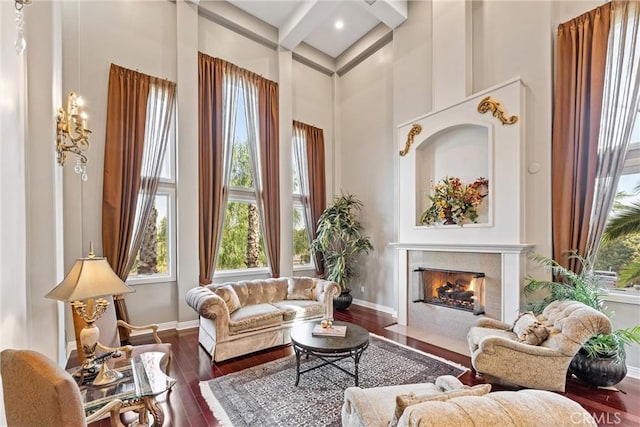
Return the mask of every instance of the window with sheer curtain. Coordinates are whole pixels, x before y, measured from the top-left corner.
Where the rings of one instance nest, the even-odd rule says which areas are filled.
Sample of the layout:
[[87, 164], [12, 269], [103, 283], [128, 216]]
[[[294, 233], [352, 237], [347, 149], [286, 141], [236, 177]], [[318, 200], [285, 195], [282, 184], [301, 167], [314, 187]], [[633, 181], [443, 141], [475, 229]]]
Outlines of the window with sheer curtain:
[[294, 270], [299, 269], [307, 269], [314, 268], [311, 258], [309, 228], [316, 226], [312, 222], [308, 214], [308, 193], [309, 183], [307, 169], [306, 133], [303, 128], [294, 124], [293, 128], [292, 147], [292, 169], [293, 173], [292, 180], [293, 217], [293, 262]]
[[[173, 114], [173, 97], [169, 98], [165, 87], [152, 83], [149, 90], [145, 128], [144, 146], [141, 175], [142, 179], [138, 198], [134, 228], [132, 248], [139, 246], [134, 258], [127, 281], [130, 284], [175, 281], [176, 273], [175, 263], [176, 223], [175, 207], [176, 193], [175, 168], [175, 118]], [[151, 182], [157, 178], [155, 189]], [[141, 222], [146, 220], [145, 227], [141, 227]]]
[[[622, 283], [629, 286], [640, 283], [640, 215], [637, 208], [640, 208], [640, 122], [638, 118], [640, 112], [640, 3], [632, 1], [628, 2], [614, 1], [611, 5], [611, 19], [605, 70], [605, 81], [598, 141], [596, 179], [587, 246], [587, 253], [596, 256], [595, 268], [600, 272], [604, 284], [614, 285], [618, 280], [620, 274], [623, 278]], [[623, 231], [611, 240], [611, 221], [626, 215]], [[635, 279], [626, 279], [635, 270]]]

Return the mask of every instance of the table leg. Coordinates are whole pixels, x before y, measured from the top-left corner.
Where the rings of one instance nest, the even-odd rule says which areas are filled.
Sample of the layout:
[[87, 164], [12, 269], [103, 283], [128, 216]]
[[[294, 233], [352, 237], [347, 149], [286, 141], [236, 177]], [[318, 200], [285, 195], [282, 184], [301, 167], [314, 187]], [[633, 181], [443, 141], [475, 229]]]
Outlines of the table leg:
[[301, 349], [294, 345], [294, 350], [296, 358], [296, 377], [295, 386], [298, 386], [299, 382], [300, 374], [300, 367]]
[[154, 427], [161, 427], [164, 422], [164, 414], [160, 404], [156, 401], [155, 397], [145, 397], [144, 400], [145, 404], [145, 408], [150, 411], [153, 417], [154, 421], [152, 425]]

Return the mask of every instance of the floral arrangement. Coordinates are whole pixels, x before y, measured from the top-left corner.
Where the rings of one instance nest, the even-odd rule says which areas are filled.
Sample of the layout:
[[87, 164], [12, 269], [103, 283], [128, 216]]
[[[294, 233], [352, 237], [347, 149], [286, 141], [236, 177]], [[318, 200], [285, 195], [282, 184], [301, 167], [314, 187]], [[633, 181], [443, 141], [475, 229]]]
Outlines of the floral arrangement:
[[434, 194], [428, 197], [433, 204], [422, 214], [420, 224], [427, 225], [434, 224], [440, 222], [447, 224], [457, 224], [461, 226], [466, 219], [475, 223], [478, 217], [477, 207], [482, 203], [483, 198], [487, 196], [489, 181], [481, 176], [472, 183], [468, 185], [463, 184], [458, 177], [445, 177], [432, 187]]

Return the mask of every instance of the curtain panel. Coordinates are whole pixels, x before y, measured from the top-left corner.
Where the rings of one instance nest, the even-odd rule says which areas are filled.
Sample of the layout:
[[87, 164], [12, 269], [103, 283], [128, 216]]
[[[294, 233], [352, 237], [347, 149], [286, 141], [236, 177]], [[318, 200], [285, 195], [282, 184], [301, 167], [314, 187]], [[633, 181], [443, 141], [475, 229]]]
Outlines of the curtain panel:
[[260, 159], [262, 174], [262, 193], [259, 198], [264, 207], [264, 230], [265, 248], [271, 271], [272, 277], [277, 278], [280, 273], [280, 255], [281, 233], [280, 213], [279, 144], [279, 91], [278, 84], [261, 77], [256, 81], [258, 92], [259, 136]]
[[[141, 240], [141, 235], [153, 206], [162, 157], [166, 149], [174, 99], [175, 87], [174, 83], [111, 64], [109, 77], [103, 184], [102, 227], [103, 253], [115, 272], [122, 280], [126, 280]], [[128, 314], [123, 296], [114, 296], [117, 317], [128, 322]], [[128, 338], [128, 331], [120, 330], [124, 340]], [[137, 205], [142, 188], [143, 190], [142, 205]], [[150, 102], [150, 92], [155, 95]]]
[[606, 64], [604, 93], [598, 151], [597, 177], [586, 252], [592, 261], [596, 259], [604, 229], [615, 198], [619, 179], [623, 169], [626, 155], [630, 141], [636, 115], [639, 108], [640, 97], [640, 5], [637, 1], [613, 1], [611, 12], [611, 27]]
[[[323, 130], [319, 128], [294, 120], [293, 124], [295, 129], [299, 129], [305, 134], [305, 145], [301, 151], [303, 151], [305, 164], [302, 168], [306, 174], [306, 177], [301, 177], [301, 181], [306, 180], [304, 187], [306, 191], [303, 195], [303, 203], [308, 234], [311, 242], [317, 237], [317, 223], [320, 216], [326, 207], [326, 179], [325, 148]], [[324, 263], [321, 253], [314, 253], [314, 262], [317, 275], [321, 277], [324, 273]]]
[[215, 270], [215, 265], [217, 246], [221, 236], [222, 220], [226, 203], [225, 196], [224, 171], [223, 164], [226, 150], [223, 135], [223, 60], [211, 57], [199, 52], [199, 70], [198, 101], [199, 127], [198, 131], [199, 167], [199, 277], [201, 285], [210, 284]]
[[584, 257], [587, 243], [596, 176], [598, 140], [601, 113], [611, 5], [608, 3], [558, 26], [557, 47], [557, 64], [552, 141], [552, 216], [553, 258], [560, 264], [578, 273], [581, 267], [579, 260], [566, 256], [571, 250]]

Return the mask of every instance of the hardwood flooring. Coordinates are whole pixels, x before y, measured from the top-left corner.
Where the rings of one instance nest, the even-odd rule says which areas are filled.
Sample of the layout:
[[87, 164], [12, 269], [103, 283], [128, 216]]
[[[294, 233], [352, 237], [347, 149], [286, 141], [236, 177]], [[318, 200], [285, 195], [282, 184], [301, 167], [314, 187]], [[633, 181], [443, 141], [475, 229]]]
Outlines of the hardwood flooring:
[[[207, 404], [200, 394], [199, 382], [211, 379], [293, 354], [291, 346], [284, 346], [219, 363], [212, 363], [209, 355], [198, 345], [196, 328], [190, 330], [165, 332], [160, 334], [163, 341], [172, 343], [174, 358], [169, 375], [178, 380], [171, 392], [159, 399], [165, 413], [165, 426], [190, 427], [219, 426], [218, 422], [211, 413]], [[562, 394], [581, 404], [596, 420], [599, 426], [640, 426], [640, 380], [628, 377], [615, 387], [621, 391], [603, 390], [583, 384], [572, 378], [568, 379], [566, 392]], [[387, 337], [397, 342], [444, 358], [471, 368], [470, 358], [384, 329], [395, 322], [391, 316], [371, 309], [352, 305], [349, 310], [335, 313], [335, 319], [359, 324], [375, 334]], [[481, 380], [476, 379], [474, 374], [469, 371], [460, 378], [464, 383], [471, 385], [481, 382], [489, 382], [493, 384], [493, 390], [512, 390], [517, 388], [502, 384], [496, 379], [486, 377]], [[131, 339], [133, 345], [150, 342], [150, 337], [141, 336]], [[94, 424], [90, 427], [109, 426], [108, 422], [104, 420]], [[127, 416], [124, 421], [131, 422], [135, 419]]]

